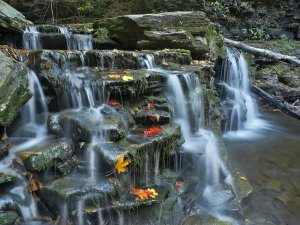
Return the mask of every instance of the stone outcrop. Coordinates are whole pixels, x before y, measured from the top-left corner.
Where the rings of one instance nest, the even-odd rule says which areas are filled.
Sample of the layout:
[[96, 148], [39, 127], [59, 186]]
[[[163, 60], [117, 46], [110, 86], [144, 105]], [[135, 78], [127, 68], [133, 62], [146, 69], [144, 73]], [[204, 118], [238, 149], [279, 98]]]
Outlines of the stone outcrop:
[[25, 27], [33, 23], [25, 19], [25, 16], [15, 9], [3, 1], [1, 0], [0, 3], [0, 28], [4, 28], [8, 30], [13, 31], [22, 32]]
[[13, 120], [16, 116], [21, 107], [30, 99], [31, 95], [29, 88], [27, 73], [26, 67], [22, 64], [14, 62], [13, 60], [9, 58], [0, 51], [0, 56], [1, 60], [0, 65], [0, 123], [2, 126], [9, 125]]
[[195, 57], [204, 58], [208, 52], [208, 48], [204, 42], [196, 41], [195, 36], [205, 36], [207, 28], [211, 21], [209, 20], [204, 12], [181, 11], [183, 12], [171, 12], [156, 14], [126, 15], [98, 21], [94, 23], [94, 29], [105, 28], [108, 30], [108, 37], [120, 44], [123, 48], [142, 49], [180, 48], [190, 50]]

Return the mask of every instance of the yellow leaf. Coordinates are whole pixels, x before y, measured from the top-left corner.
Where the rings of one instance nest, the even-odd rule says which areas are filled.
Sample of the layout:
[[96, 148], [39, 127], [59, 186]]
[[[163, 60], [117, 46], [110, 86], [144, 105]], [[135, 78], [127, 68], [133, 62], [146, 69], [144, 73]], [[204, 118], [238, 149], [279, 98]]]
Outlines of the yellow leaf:
[[132, 76], [124, 76], [121, 78], [125, 81], [130, 81], [134, 79]]
[[127, 169], [127, 165], [131, 163], [131, 160], [129, 159], [125, 159], [125, 156], [123, 155], [121, 155], [118, 159], [115, 165], [115, 168], [119, 174], [125, 172], [129, 171]]
[[148, 189], [150, 188], [147, 189], [148, 195], [152, 198], [157, 198], [155, 197], [159, 195], [158, 194], [155, 189]]
[[115, 79], [119, 79], [121, 76], [118, 74], [112, 74], [107, 76], [109, 76], [109, 78]]
[[85, 142], [80, 142], [79, 145], [80, 149], [87, 143]]
[[247, 180], [247, 178], [243, 176], [241, 176], [240, 179], [243, 180]]

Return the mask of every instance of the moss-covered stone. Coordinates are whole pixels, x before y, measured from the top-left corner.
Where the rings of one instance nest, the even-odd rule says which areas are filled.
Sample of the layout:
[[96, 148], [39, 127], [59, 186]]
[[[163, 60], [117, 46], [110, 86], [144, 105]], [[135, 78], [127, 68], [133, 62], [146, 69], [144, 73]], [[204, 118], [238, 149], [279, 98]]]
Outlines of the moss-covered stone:
[[0, 51], [0, 56], [1, 60], [0, 65], [0, 124], [3, 126], [9, 125], [15, 118], [18, 112], [23, 105], [30, 99], [31, 95], [29, 88], [27, 73], [27, 69], [23, 64], [17, 63], [13, 61]]
[[40, 146], [36, 146], [29, 150], [18, 153], [18, 156], [22, 159], [25, 164], [26, 168], [31, 171], [41, 173], [47, 171], [53, 167], [62, 174], [66, 174], [70, 172], [72, 168], [64, 166], [66, 162], [72, 161], [73, 147], [71, 141], [58, 141], [56, 142], [45, 142]]
[[0, 225], [15, 225], [19, 223], [17, 223], [19, 218], [19, 217], [17, 213], [13, 211], [8, 211], [4, 212], [0, 212]]
[[232, 225], [232, 223], [230, 222], [220, 221], [215, 218], [211, 216], [205, 215], [192, 215], [194, 216], [190, 216], [184, 223], [184, 225]]
[[14, 183], [16, 181], [16, 177], [14, 176], [2, 173], [0, 173], [0, 186], [7, 184]]

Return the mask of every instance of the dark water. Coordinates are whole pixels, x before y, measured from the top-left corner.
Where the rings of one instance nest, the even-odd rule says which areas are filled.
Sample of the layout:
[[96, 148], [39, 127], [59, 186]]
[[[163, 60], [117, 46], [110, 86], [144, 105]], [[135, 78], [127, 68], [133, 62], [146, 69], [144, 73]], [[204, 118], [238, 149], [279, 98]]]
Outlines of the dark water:
[[248, 140], [244, 139], [236, 139], [226, 140], [229, 158], [232, 166], [236, 170], [244, 172], [248, 176], [249, 182], [253, 185], [254, 192], [249, 205], [245, 212], [245, 216], [249, 224], [259, 224], [266, 225], [270, 224], [279, 225], [283, 224], [296, 225], [300, 225], [300, 121], [290, 117], [280, 112], [269, 112], [263, 114], [264, 119], [270, 123], [271, 127], [268, 129], [262, 129], [258, 131], [261, 138]]

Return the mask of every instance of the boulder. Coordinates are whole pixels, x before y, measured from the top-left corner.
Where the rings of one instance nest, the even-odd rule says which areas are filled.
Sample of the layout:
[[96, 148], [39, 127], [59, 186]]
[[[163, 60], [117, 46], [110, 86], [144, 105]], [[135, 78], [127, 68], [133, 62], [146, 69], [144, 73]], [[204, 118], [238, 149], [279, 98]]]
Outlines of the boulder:
[[8, 30], [20, 32], [22, 32], [24, 27], [25, 27], [32, 24], [31, 22], [25, 19], [25, 16], [15, 9], [8, 4], [1, 0], [0, 1], [0, 28], [4, 28]]
[[0, 125], [5, 126], [9, 125], [13, 121], [21, 107], [30, 99], [31, 95], [29, 88], [29, 83], [27, 75], [27, 69], [23, 64], [14, 62], [14, 61], [1, 52], [0, 51], [0, 56], [1, 60], [0, 65]]
[[232, 225], [232, 223], [230, 222], [223, 221], [219, 221], [219, 220], [211, 216], [207, 215], [193, 215], [184, 221], [183, 225]]
[[0, 173], [0, 186], [11, 183], [14, 183], [16, 181], [16, 177], [13, 176], [8, 174]]
[[125, 127], [122, 119], [112, 112], [113, 111], [103, 109], [84, 108], [76, 110], [69, 110], [65, 111], [55, 114], [51, 114], [48, 119], [48, 127], [49, 131], [56, 135], [63, 136], [70, 138], [77, 141], [91, 142], [93, 137], [103, 137], [110, 141], [118, 141], [124, 137], [125, 133]]
[[68, 161], [70, 165], [74, 160], [72, 157], [73, 153], [73, 147], [71, 141], [65, 140], [54, 140], [52, 141], [46, 141], [42, 144], [34, 147], [29, 150], [23, 151], [17, 154], [22, 160], [28, 170], [34, 172], [41, 173], [45, 172], [54, 167], [59, 172], [62, 174], [68, 174], [72, 168], [65, 166]]
[[105, 28], [108, 30], [108, 37], [114, 41], [118, 42], [125, 48], [150, 49], [173, 48], [179, 48], [191, 50], [192, 54], [197, 57], [206, 57], [206, 53], [209, 51], [207, 45], [203, 43], [195, 41], [194, 36], [205, 36], [210, 21], [204, 12], [198, 11], [194, 12], [190, 11], [183, 11], [179, 12], [169, 12], [157, 14], [151, 14], [129, 15], [121, 16], [98, 21], [94, 23], [94, 29]]
[[19, 217], [17, 213], [13, 211], [8, 211], [4, 212], [0, 212], [0, 224], [3, 225], [13, 225], [18, 224], [18, 221]]

